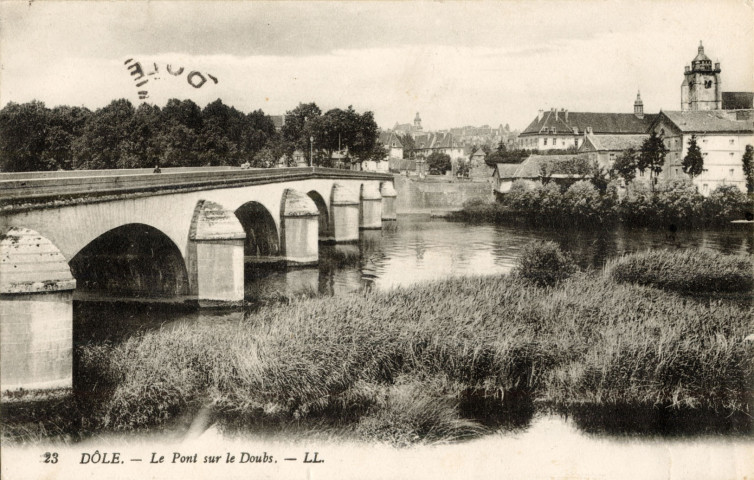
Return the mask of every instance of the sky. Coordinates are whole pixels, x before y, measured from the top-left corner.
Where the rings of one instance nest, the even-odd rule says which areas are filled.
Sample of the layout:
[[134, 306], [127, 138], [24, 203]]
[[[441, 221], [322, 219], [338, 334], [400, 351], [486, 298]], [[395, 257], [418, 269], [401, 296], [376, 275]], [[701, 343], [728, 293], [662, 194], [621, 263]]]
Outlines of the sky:
[[48, 106], [77, 105], [97, 109], [120, 97], [136, 104], [146, 101], [163, 107], [169, 98], [190, 99], [202, 106], [218, 98], [244, 112], [260, 109], [269, 115], [283, 114], [301, 103], [315, 102], [324, 110], [352, 106], [358, 111], [373, 110], [377, 124], [386, 129], [397, 123], [410, 123], [419, 111], [425, 130], [484, 124], [524, 129], [540, 109], [563, 108], [573, 111], [632, 112], [636, 92], [640, 89], [646, 113], [679, 109], [684, 67], [695, 57], [701, 39], [708, 57], [721, 63], [723, 91], [754, 91], [754, 0], [676, 1], [523, 1], [424, 2], [414, 1], [343, 2], [151, 1], [147, 2], [0, 0], [0, 106], [40, 99]]

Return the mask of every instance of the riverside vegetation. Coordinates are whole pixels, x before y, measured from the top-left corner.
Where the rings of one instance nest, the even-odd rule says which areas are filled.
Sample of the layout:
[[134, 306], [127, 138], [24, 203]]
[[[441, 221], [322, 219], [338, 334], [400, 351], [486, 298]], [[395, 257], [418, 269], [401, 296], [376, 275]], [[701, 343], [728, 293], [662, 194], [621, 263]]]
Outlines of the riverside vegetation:
[[75, 395], [61, 400], [28, 406], [3, 404], [3, 441], [59, 438], [70, 441], [105, 431], [174, 430], [179, 422], [209, 408], [213, 421], [226, 432], [315, 432], [401, 445], [462, 439], [488, 432], [495, 426], [526, 427], [515, 418], [537, 411], [583, 412], [583, 408], [631, 409], [705, 417], [716, 414], [741, 420], [743, 432], [750, 430], [754, 373], [754, 350], [746, 338], [753, 333], [752, 258], [697, 252], [645, 252], [614, 259], [601, 271], [579, 272], [552, 242], [528, 247], [517, 269], [509, 276], [465, 277], [382, 291], [370, 291], [344, 296], [300, 299], [266, 307], [243, 317], [228, 315], [210, 323], [179, 325], [143, 333], [120, 342], [79, 345], [75, 352]]
[[508, 193], [504, 194], [499, 202], [491, 203], [475, 200], [466, 203], [461, 211], [454, 213], [453, 218], [464, 221], [483, 222], [521, 221], [535, 225], [551, 226], [572, 225], [582, 225], [592, 227], [620, 222], [631, 226], [692, 227], [728, 224], [731, 220], [754, 219], [754, 198], [742, 193], [735, 185], [720, 185], [706, 197], [699, 193], [694, 185], [686, 181], [674, 181], [658, 184], [653, 192], [643, 183], [635, 182], [623, 199], [619, 198], [617, 182], [606, 182], [599, 188], [589, 181], [583, 180], [574, 183], [564, 190], [552, 181], [545, 184], [523, 180], [516, 180]]

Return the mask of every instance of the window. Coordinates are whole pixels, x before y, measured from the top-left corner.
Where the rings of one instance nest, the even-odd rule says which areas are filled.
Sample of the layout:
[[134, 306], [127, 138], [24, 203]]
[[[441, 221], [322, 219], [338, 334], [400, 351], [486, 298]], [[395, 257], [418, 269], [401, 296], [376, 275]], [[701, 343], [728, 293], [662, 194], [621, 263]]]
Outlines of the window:
[[558, 139], [554, 138], [552, 140], [552, 145], [555, 146], [556, 146], [557, 142], [557, 140]]
[[731, 168], [729, 171], [729, 176], [733, 177], [734, 175], [735, 169]]
[[679, 168], [675, 168], [675, 174], [676, 176], [679, 175]]
[[547, 145], [548, 143], [548, 139], [546, 138], [544, 138], [544, 145]]
[[735, 139], [730, 139], [729, 142], [730, 145], [734, 145], [735, 143]]
[[703, 138], [702, 141], [702, 143], [707, 143], [707, 139], [705, 138]]
[[707, 193], [708, 191], [708, 184], [703, 184], [703, 185], [702, 189], [703, 193]]
[[579, 140], [577, 139], [575, 139], [575, 147], [578, 148], [579, 146]]
[[639, 176], [642, 177], [644, 176], [644, 171], [639, 171]]

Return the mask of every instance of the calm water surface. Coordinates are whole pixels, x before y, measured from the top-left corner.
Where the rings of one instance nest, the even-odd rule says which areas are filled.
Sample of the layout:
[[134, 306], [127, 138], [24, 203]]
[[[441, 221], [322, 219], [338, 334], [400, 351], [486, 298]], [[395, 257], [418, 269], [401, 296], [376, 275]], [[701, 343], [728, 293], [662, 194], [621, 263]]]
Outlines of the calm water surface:
[[653, 230], [636, 230], [620, 228], [609, 232], [574, 230], [545, 230], [518, 226], [474, 225], [423, 216], [402, 216], [395, 222], [385, 224], [382, 231], [363, 231], [359, 244], [330, 246], [322, 245], [320, 249], [320, 265], [316, 268], [271, 272], [248, 268], [246, 292], [249, 299], [263, 298], [276, 292], [292, 294], [308, 290], [331, 294], [351, 292], [370, 284], [381, 289], [462, 275], [485, 275], [507, 273], [513, 268], [523, 247], [534, 240], [553, 240], [570, 253], [582, 268], [591, 267], [601, 268], [608, 259], [624, 254], [652, 248], [702, 248], [728, 253], [754, 254], [754, 244], [749, 226], [731, 230], [669, 232]]

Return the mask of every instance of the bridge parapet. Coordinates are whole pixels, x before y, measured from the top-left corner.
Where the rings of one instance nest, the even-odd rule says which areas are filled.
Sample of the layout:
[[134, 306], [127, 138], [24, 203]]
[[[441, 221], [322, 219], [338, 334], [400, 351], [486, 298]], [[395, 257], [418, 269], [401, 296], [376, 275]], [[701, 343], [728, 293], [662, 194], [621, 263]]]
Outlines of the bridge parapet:
[[41, 178], [18, 177], [14, 174], [0, 174], [0, 209], [13, 211], [63, 206], [71, 204], [90, 203], [125, 198], [217, 189], [312, 179], [376, 180], [381, 181], [392, 180], [392, 175], [386, 174], [316, 167], [253, 169], [218, 167], [218, 170], [207, 170], [163, 169], [162, 173], [139, 173], [115, 174], [110, 170], [98, 175], [90, 171], [83, 171], [77, 176], [72, 172], [63, 172], [57, 176], [40, 171]]

